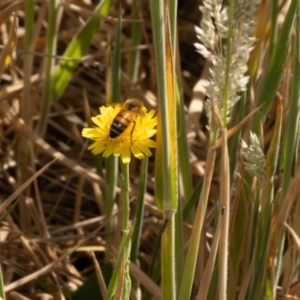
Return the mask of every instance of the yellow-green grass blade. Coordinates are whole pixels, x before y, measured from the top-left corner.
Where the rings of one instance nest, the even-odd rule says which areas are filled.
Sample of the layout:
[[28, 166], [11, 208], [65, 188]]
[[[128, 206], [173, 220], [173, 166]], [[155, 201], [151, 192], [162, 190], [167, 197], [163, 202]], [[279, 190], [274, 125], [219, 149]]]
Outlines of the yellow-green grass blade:
[[[182, 79], [181, 75], [182, 73], [180, 65], [180, 56], [178, 43], [177, 41], [176, 54], [176, 67], [177, 87], [176, 91], [177, 115], [177, 126], [178, 148], [179, 169], [180, 175], [180, 179], [182, 183], [183, 190], [182, 190], [181, 194], [183, 194], [183, 201], [184, 205], [188, 205], [188, 201], [191, 197], [193, 193], [193, 188], [192, 177], [189, 158], [190, 158], [188, 145], [186, 128], [185, 119], [184, 100]], [[195, 210], [191, 209], [189, 213], [188, 221], [192, 223], [195, 214]]]
[[[175, 217], [174, 213], [177, 208], [178, 195], [177, 162], [177, 145], [176, 112], [175, 81], [175, 67], [172, 50], [172, 41], [169, 18], [169, 11], [167, 1], [150, 1], [155, 53], [157, 69], [158, 93], [159, 104], [158, 121], [158, 150], [156, 155], [161, 155], [156, 158], [156, 174], [161, 173], [158, 177], [162, 179], [160, 182], [156, 180], [156, 188], [159, 192], [161, 198], [157, 198], [158, 207], [163, 209], [164, 219], [167, 225], [163, 232], [162, 237], [161, 261], [162, 267], [162, 294], [163, 299], [176, 299], [175, 268], [175, 226]], [[159, 186], [163, 186], [163, 191]]]

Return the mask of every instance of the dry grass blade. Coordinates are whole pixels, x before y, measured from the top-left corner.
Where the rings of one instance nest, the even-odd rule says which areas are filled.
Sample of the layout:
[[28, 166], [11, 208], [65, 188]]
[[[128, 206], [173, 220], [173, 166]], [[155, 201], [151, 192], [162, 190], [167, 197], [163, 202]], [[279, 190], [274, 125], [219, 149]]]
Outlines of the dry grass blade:
[[300, 239], [298, 235], [290, 225], [285, 222], [283, 223], [284, 225], [287, 229], [291, 235], [293, 239], [297, 246], [299, 253], [300, 255]]
[[211, 279], [215, 265], [215, 261], [217, 254], [219, 242], [221, 227], [220, 229], [221, 223], [219, 220], [215, 233], [212, 245], [211, 250], [203, 276], [200, 286], [199, 292], [197, 296], [196, 300], [199, 300], [206, 299], [210, 284]]
[[275, 240], [279, 238], [279, 233], [283, 224], [287, 214], [292, 206], [292, 205], [296, 198], [296, 196], [300, 189], [300, 164], [297, 170], [295, 178], [292, 180], [288, 191], [285, 198], [282, 206], [277, 218], [272, 227], [270, 236]]
[[[234, 135], [241, 127], [247, 123], [259, 109], [260, 108], [256, 108], [250, 113], [240, 122], [232, 128], [230, 128], [227, 132], [227, 139], [228, 139]], [[221, 147], [222, 143], [222, 139], [221, 137], [217, 139], [215, 147], [217, 149]]]
[[16, 15], [14, 15], [13, 18], [9, 34], [9, 36], [3, 49], [0, 56], [0, 75], [7, 66], [10, 63], [11, 59], [12, 53], [14, 49], [17, 37], [18, 19]]
[[39, 270], [14, 282], [6, 286], [5, 287], [5, 292], [8, 292], [20, 287], [20, 286], [24, 285], [29, 282], [34, 280], [40, 276], [44, 274], [49, 272], [54, 271], [55, 266], [59, 263], [63, 261], [73, 250], [72, 248], [72, 250], [66, 253], [56, 260], [44, 267]]
[[30, 131], [30, 130], [24, 123], [22, 119], [18, 119], [15, 124], [15, 129], [25, 137], [30, 140], [36, 145], [40, 148], [39, 149], [45, 152], [56, 159], [69, 168], [73, 170], [80, 175], [91, 181], [94, 181], [98, 183], [103, 186], [105, 186], [105, 183], [103, 179], [98, 176], [98, 175], [87, 170], [82, 167], [76, 163], [67, 158], [65, 155], [56, 150], [43, 140]]
[[[0, 19], [0, 26], [4, 21], [5, 20], [10, 17], [12, 13], [23, 6], [24, 6], [24, 0], [14, 1], [12, 4], [10, 0], [8, 1], [7, 1], [10, 5], [1, 10]], [[2, 2], [1, 3], [2, 5]]]
[[[25, 84], [25, 81], [24, 80], [18, 82], [13, 85], [10, 85], [1, 89], [0, 92], [0, 102], [17, 96], [23, 89]], [[30, 77], [30, 83], [32, 86], [39, 83], [41, 79], [41, 75], [39, 74], [35, 74]]]
[[17, 198], [30, 184], [46, 170], [51, 164], [55, 162], [56, 159], [55, 159], [43, 167], [33, 175], [25, 182], [10, 196], [0, 205], [0, 214], [3, 214], [5, 209], [11, 204], [13, 200]]
[[[299, 64], [300, 33], [299, 0], [283, 1], [238, 1], [202, 0], [200, 11], [196, 0], [138, 1], [118, 1], [114, 0], [92, 1], [0, 0], [0, 52], [0, 215], [0, 249], [1, 271], [0, 296], [15, 299], [84, 299], [90, 296], [110, 298], [110, 284], [129, 295], [128, 285], [111, 271], [110, 257], [117, 258], [117, 275], [132, 274], [131, 298], [174, 299], [186, 300], [197, 295], [198, 299], [258, 299], [262, 298], [295, 299], [300, 295], [299, 256], [300, 209], [299, 124]], [[146, 147], [133, 144], [131, 133], [131, 159], [126, 185], [118, 164], [108, 165], [105, 157], [94, 156], [82, 134], [84, 126], [98, 130], [90, 117], [97, 116], [109, 98], [122, 102], [134, 97], [142, 100], [147, 110], [154, 109], [159, 121], [155, 143], [159, 144], [145, 165], [133, 155]], [[131, 228], [140, 228], [131, 264], [127, 261], [129, 251], [119, 259], [116, 248], [122, 253], [122, 219]], [[277, 97], [271, 97], [276, 91], [283, 96], [281, 128], [276, 122]], [[106, 145], [95, 135], [90, 138], [100, 151]], [[134, 215], [143, 205], [144, 211], [139, 223], [134, 220]], [[269, 185], [267, 191], [263, 179], [268, 170]], [[254, 173], [250, 167], [260, 166], [261, 173]], [[43, 125], [45, 135], [39, 135], [39, 122]], [[164, 215], [173, 221], [164, 223]], [[262, 77], [271, 75], [266, 84]], [[161, 157], [170, 162], [163, 166]], [[136, 118], [130, 126], [138, 127]], [[164, 276], [166, 271], [169, 277], [168, 284]], [[125, 248], [131, 244], [129, 235]], [[254, 148], [253, 132], [257, 141]], [[169, 260], [174, 268], [164, 263]], [[108, 146], [105, 156], [111, 154]], [[161, 244], [161, 227], [164, 237]], [[43, 114], [43, 107], [49, 109]]]
[[[30, 300], [30, 298], [26, 297], [23, 295], [17, 292], [13, 291], [9, 293], [9, 296], [11, 300]], [[2, 298], [0, 299], [2, 300]]]
[[91, 253], [93, 260], [97, 276], [98, 282], [103, 299], [106, 299], [107, 293], [107, 286], [106, 286], [102, 272], [94, 252], [92, 250]]
[[221, 131], [222, 144], [220, 181], [221, 182], [220, 191], [220, 200], [221, 210], [220, 221], [221, 225], [220, 240], [220, 290], [219, 299], [226, 299], [227, 292], [228, 270], [228, 256], [229, 250], [228, 248], [229, 244], [228, 240], [229, 226], [230, 200], [230, 185], [229, 162], [228, 150], [227, 137], [227, 131], [223, 128]]

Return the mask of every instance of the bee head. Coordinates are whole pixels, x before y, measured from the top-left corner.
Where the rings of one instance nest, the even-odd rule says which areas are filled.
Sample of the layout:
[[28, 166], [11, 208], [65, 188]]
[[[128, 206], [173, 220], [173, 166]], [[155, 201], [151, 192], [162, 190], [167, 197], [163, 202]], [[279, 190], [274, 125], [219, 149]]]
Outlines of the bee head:
[[142, 112], [142, 109], [144, 106], [143, 102], [137, 99], [130, 99], [124, 102], [123, 109], [128, 110], [133, 112], [138, 113]]

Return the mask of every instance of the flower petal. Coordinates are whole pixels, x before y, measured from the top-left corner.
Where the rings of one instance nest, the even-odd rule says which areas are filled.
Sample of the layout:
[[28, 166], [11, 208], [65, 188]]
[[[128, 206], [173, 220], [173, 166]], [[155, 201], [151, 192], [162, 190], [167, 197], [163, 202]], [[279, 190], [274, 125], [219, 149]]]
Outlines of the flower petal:
[[154, 141], [150, 139], [145, 139], [143, 142], [147, 147], [152, 148], [156, 148], [157, 147], [157, 143]]
[[107, 146], [107, 147], [104, 152], [103, 155], [103, 157], [109, 157], [114, 151], [114, 145], [112, 143], [108, 143]]
[[135, 157], [138, 157], [136, 158], [140, 159], [144, 158], [144, 155], [141, 151], [137, 145], [132, 145], [131, 147], [131, 151]]
[[93, 117], [91, 118], [92, 122], [100, 128], [101, 128], [102, 125], [103, 127], [103, 118], [99, 115], [95, 117]]
[[150, 150], [147, 146], [142, 143], [137, 143], [136, 145], [140, 150], [140, 151], [144, 153], [148, 156], [151, 156], [152, 154]]
[[106, 144], [101, 141], [97, 140], [99, 141], [96, 141], [88, 147], [88, 150], [92, 150], [92, 153], [96, 155], [97, 154], [101, 153], [102, 152], [106, 149]]
[[102, 133], [100, 129], [99, 131], [99, 128], [84, 128], [82, 131], [82, 136], [87, 138], [95, 140], [96, 139], [98, 139], [102, 137]]
[[130, 163], [131, 157], [130, 153], [130, 149], [129, 148], [125, 148], [122, 150], [125, 150], [121, 153], [121, 157], [123, 164], [128, 163]]
[[136, 157], [140, 159], [146, 155], [151, 156], [151, 152], [149, 148], [153, 148], [157, 146], [156, 142], [150, 139], [153, 136], [157, 133], [157, 117], [154, 117], [155, 113], [154, 109], [147, 112], [146, 107], [142, 107], [142, 113], [135, 116], [124, 131], [118, 136], [114, 138], [110, 138], [110, 131], [111, 125], [117, 115], [121, 110], [123, 106], [120, 104], [115, 104], [108, 106], [102, 106], [99, 108], [100, 114], [92, 118], [92, 120], [96, 127], [92, 128], [84, 128], [81, 135], [95, 141], [95, 142], [87, 148], [92, 151], [93, 154], [97, 154], [103, 152], [103, 156], [107, 157], [111, 155], [120, 156], [123, 163], [130, 163], [131, 152]]

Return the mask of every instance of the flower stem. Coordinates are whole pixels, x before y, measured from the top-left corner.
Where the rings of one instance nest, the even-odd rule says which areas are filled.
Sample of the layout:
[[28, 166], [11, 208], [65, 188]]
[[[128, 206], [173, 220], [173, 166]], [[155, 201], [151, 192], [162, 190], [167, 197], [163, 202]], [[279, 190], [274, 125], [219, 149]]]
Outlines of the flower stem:
[[122, 173], [122, 196], [123, 210], [122, 227], [123, 231], [126, 231], [126, 233], [129, 229], [129, 215], [130, 211], [129, 202], [129, 164], [127, 163], [122, 163], [121, 161]]
[[[123, 234], [124, 238], [128, 236], [130, 231], [129, 226], [130, 209], [129, 196], [129, 163], [122, 163], [121, 161], [122, 173], [122, 203], [123, 211], [122, 226]], [[131, 279], [129, 275], [129, 260], [131, 249], [131, 236], [129, 242], [128, 240], [128, 245], [125, 249], [125, 262], [124, 281], [122, 297], [122, 299], [129, 299], [130, 290], [131, 288]], [[132, 234], [132, 230], [131, 232], [130, 236]]]

